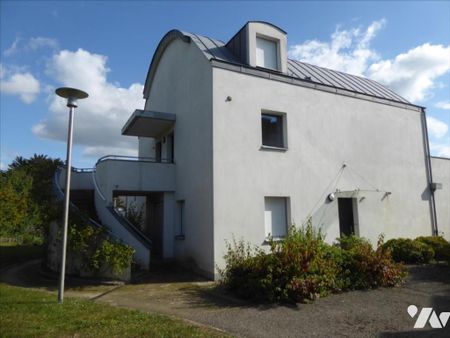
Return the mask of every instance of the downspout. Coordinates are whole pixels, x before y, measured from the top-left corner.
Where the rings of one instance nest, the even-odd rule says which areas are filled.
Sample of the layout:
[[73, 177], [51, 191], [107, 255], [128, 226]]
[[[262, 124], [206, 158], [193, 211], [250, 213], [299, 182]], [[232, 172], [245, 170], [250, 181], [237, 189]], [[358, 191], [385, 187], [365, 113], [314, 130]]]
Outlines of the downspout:
[[437, 236], [439, 235], [436, 210], [434, 190], [431, 188], [431, 184], [433, 181], [432, 171], [431, 158], [429, 142], [427, 125], [426, 114], [425, 108], [422, 107], [422, 122], [424, 129], [426, 160], [427, 167], [428, 187], [430, 190], [431, 195], [430, 196], [431, 212], [433, 236]]

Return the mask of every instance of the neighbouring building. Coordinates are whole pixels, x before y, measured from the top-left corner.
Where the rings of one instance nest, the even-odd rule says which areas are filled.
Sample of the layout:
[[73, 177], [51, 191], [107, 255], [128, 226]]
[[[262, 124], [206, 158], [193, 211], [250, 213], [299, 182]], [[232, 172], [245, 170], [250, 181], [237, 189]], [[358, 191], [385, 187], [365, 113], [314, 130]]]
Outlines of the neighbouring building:
[[[250, 21], [226, 43], [204, 36], [172, 30], [163, 37], [156, 50], [149, 68], [144, 88], [145, 108], [134, 112], [121, 130], [124, 137], [139, 137], [139, 158], [107, 156], [100, 159], [92, 171], [78, 171], [73, 176], [72, 189], [96, 206], [93, 215], [116, 236], [136, 248], [136, 261], [147, 268], [151, 256], [177, 260], [191, 266], [211, 278], [217, 277], [217, 267], [222, 265], [227, 240], [242, 239], [263, 247], [268, 237], [284, 238], [290, 224], [300, 225], [309, 219], [326, 234], [326, 239], [331, 242], [342, 234], [354, 234], [368, 238], [374, 243], [382, 232], [386, 238], [441, 234], [450, 240], [450, 160], [430, 156], [424, 107], [412, 104], [391, 90], [372, 80], [287, 59], [287, 33], [270, 23]], [[130, 205], [130, 198], [146, 219], [137, 225], [125, 220], [116, 205]]]

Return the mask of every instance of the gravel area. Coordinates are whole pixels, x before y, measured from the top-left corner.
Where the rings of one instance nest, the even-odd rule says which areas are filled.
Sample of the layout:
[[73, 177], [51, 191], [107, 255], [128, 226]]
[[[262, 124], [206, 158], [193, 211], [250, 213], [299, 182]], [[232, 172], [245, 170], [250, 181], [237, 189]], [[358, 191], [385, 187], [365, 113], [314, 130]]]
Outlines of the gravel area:
[[408, 315], [407, 307], [413, 303], [420, 309], [424, 307], [431, 307], [438, 313], [450, 310], [450, 268], [442, 265], [410, 266], [410, 275], [406, 283], [402, 287], [350, 292], [334, 295], [306, 304], [299, 304], [294, 306], [259, 304], [250, 304], [236, 299], [214, 288], [213, 284], [205, 282], [173, 282], [170, 278], [166, 281], [157, 278], [145, 280], [133, 285], [127, 285], [96, 300], [116, 305], [137, 308], [147, 311], [155, 311], [177, 316], [221, 329], [237, 336], [246, 337], [385, 337], [450, 337], [450, 323], [443, 329], [433, 329], [428, 325], [420, 330], [413, 328], [415, 320]]

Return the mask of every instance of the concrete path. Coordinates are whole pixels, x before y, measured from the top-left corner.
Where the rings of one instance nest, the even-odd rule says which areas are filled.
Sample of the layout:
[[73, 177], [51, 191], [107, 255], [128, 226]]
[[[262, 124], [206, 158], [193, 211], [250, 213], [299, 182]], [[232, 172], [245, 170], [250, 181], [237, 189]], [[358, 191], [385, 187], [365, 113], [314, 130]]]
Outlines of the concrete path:
[[[445, 266], [420, 266], [410, 268], [411, 274], [404, 286], [397, 288], [350, 292], [330, 296], [311, 303], [291, 306], [251, 304], [238, 300], [215, 288], [213, 283], [205, 281], [182, 271], [171, 270], [167, 271], [156, 270], [144, 276], [133, 284], [119, 286], [86, 286], [71, 288], [68, 294], [75, 296], [79, 295], [88, 296], [95, 301], [112, 305], [166, 314], [223, 330], [233, 335], [241, 337], [370, 337], [378, 336], [385, 337], [450, 337], [450, 321], [445, 329], [431, 329], [429, 324], [422, 330], [413, 329], [415, 320], [408, 315], [407, 307], [413, 303], [420, 309], [424, 307], [432, 307], [438, 314], [443, 311], [450, 311], [450, 268]], [[20, 275], [20, 271], [16, 270], [13, 274]]]

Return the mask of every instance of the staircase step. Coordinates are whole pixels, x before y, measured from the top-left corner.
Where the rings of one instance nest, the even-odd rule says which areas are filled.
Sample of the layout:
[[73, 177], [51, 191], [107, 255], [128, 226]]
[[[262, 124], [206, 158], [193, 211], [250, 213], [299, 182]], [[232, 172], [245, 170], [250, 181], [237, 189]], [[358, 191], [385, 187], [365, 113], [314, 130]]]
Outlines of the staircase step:
[[87, 214], [90, 218], [99, 223], [100, 223], [95, 207], [95, 195], [94, 190], [71, 190], [70, 196], [70, 200], [74, 205], [78, 207], [79, 210]]

